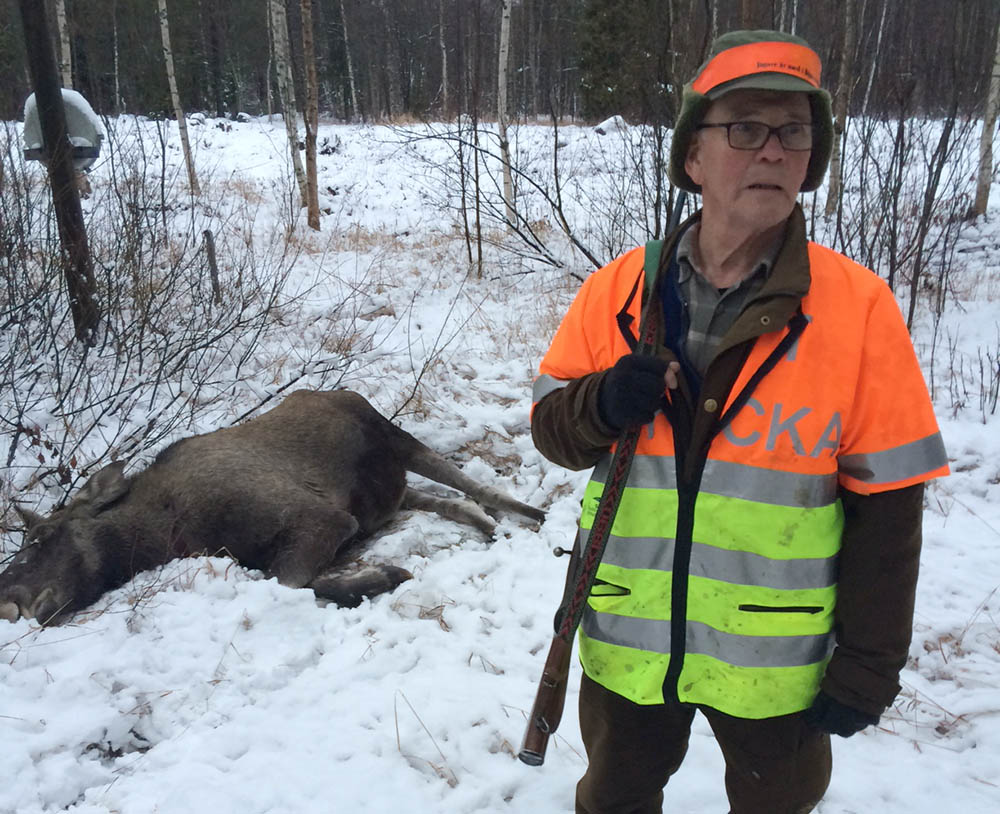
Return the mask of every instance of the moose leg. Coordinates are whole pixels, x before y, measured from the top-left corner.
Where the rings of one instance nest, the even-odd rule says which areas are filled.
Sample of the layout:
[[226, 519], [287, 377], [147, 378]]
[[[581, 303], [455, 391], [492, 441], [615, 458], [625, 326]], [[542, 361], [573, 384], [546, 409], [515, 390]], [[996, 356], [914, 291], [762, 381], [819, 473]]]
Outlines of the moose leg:
[[470, 524], [482, 531], [491, 538], [495, 530], [495, 521], [477, 504], [470, 500], [459, 498], [442, 498], [407, 487], [402, 503], [405, 508], [432, 511], [442, 516], [457, 522]]
[[403, 582], [412, 578], [412, 574], [405, 569], [389, 565], [365, 565], [354, 563], [335, 567], [314, 579], [310, 586], [318, 598], [330, 600], [340, 607], [356, 607], [365, 596], [372, 597], [392, 590]]
[[277, 552], [268, 569], [268, 574], [277, 578], [279, 583], [288, 587], [301, 588], [307, 585], [333, 561], [339, 548], [357, 533], [359, 526], [354, 516], [345, 511], [322, 505], [302, 509], [286, 520], [286, 524], [277, 541]]

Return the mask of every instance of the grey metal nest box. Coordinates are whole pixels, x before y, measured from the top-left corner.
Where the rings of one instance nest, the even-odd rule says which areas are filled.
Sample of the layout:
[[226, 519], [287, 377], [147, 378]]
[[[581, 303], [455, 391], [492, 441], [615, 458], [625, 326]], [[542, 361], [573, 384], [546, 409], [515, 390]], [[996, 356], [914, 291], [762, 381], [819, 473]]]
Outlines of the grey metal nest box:
[[[104, 136], [103, 128], [99, 118], [82, 95], [70, 89], [61, 89], [69, 138], [72, 145], [72, 158], [75, 169], [81, 171], [88, 169], [99, 156]], [[48, 157], [43, 145], [43, 137], [34, 92], [25, 100], [24, 113], [24, 159], [29, 160], [37, 160], [44, 163]]]

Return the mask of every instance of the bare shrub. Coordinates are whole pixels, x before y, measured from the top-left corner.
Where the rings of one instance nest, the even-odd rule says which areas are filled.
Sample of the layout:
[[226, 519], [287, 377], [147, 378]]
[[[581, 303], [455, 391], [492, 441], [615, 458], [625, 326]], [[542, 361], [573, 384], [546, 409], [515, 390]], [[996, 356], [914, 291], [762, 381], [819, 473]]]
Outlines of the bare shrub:
[[[163, 140], [130, 118], [108, 125], [111, 158], [106, 176], [95, 179], [86, 215], [104, 319], [97, 344], [89, 349], [74, 341], [68, 305], [63, 291], [58, 239], [41, 168], [23, 162], [13, 127], [0, 132], [0, 157], [4, 193], [0, 198], [0, 236], [4, 282], [0, 292], [0, 449], [6, 468], [0, 478], [0, 495], [7, 497], [32, 489], [44, 491], [44, 502], [59, 502], [100, 462], [144, 458], [172, 438], [212, 428], [233, 418], [234, 405], [255, 408], [302, 378], [312, 386], [334, 386], [362, 352], [370, 348], [371, 326], [358, 316], [372, 309], [357, 289], [343, 285], [332, 299], [327, 289], [337, 281], [317, 267], [313, 277], [293, 269], [298, 259], [295, 222], [261, 218], [264, 193], [247, 188], [248, 195], [232, 194], [242, 187], [229, 178], [217, 184], [206, 175], [203, 195], [194, 203], [163, 160]], [[202, 234], [208, 228], [215, 236], [218, 261], [218, 302], [214, 295]]]

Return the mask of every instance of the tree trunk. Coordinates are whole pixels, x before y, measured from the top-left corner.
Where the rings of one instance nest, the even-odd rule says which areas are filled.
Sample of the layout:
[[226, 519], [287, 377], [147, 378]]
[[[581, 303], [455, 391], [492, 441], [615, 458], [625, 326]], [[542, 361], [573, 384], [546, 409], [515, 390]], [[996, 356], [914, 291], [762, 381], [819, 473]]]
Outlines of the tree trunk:
[[223, 118], [225, 113], [223, 67], [223, 48], [222, 33], [219, 16], [220, 12], [217, 5], [216, 0], [210, 0], [208, 7], [208, 27], [207, 35], [208, 57], [208, 69], [211, 79], [214, 107], [215, 105], [217, 118]]
[[503, 166], [503, 190], [508, 228], [512, 228], [516, 223], [508, 135], [507, 88], [511, 11], [511, 0], [501, 0], [501, 22], [499, 46], [497, 108], [501, 158]]
[[454, 7], [455, 11], [455, 28], [457, 32], [456, 66], [457, 84], [459, 95], [457, 106], [457, 113], [462, 114], [469, 112], [468, 99], [468, 59], [465, 44], [465, 29], [462, 11], [462, 2], [457, 2]]
[[844, 32], [838, 83], [833, 105], [834, 119], [834, 137], [829, 172], [828, 193], [826, 201], [825, 214], [829, 216], [836, 212], [840, 204], [842, 181], [842, 171], [841, 164], [845, 127], [852, 86], [851, 76], [854, 51], [855, 27], [855, 10], [853, 1], [846, 0], [844, 4]]
[[1000, 103], [1000, 25], [998, 25], [996, 50], [991, 78], [988, 88], [983, 125], [980, 141], [979, 167], [976, 197], [972, 212], [976, 215], [985, 215], [991, 186], [993, 166], [992, 159], [993, 140]]
[[796, 30], [798, 0], [782, 0], [780, 16], [779, 30], [794, 34]]
[[393, 20], [386, 6], [385, 0], [377, 0], [385, 25], [382, 41], [382, 49], [385, 59], [382, 68], [386, 76], [388, 95], [387, 107], [390, 119], [401, 114], [403, 110], [403, 99], [401, 82], [402, 76], [401, 60], [397, 35], [397, 26]]
[[48, 158], [46, 163], [63, 254], [63, 267], [76, 339], [89, 346], [95, 345], [100, 313], [95, 298], [95, 283], [92, 263], [72, 161], [58, 73], [45, 11], [45, 4], [32, 0], [19, 0], [27, 49], [28, 63], [43, 136], [42, 142]]
[[306, 99], [304, 115], [305, 130], [306, 162], [307, 218], [309, 226], [318, 231], [320, 227], [317, 174], [318, 87], [318, 81], [316, 68], [312, 13], [312, 0], [300, 0]]
[[117, 20], [117, 2], [112, 2], [113, 52], [114, 94], [114, 107], [115, 113], [119, 115], [124, 112], [124, 105], [121, 97], [120, 84], [119, 42]]
[[200, 189], [194, 166], [183, 108], [182, 108], [178, 91], [170, 42], [168, 15], [166, 0], [158, 0], [158, 4], [162, 45], [172, 103], [177, 121], [179, 133], [188, 173], [190, 190], [193, 195], [200, 195]]
[[270, 6], [270, 0], [266, 0], [267, 2], [266, 24], [268, 37], [268, 56], [266, 70], [266, 97], [268, 121], [270, 123], [272, 119], [273, 112], [272, 68], [274, 57], [274, 39], [272, 17]]
[[447, 50], [445, 34], [445, 25], [444, 0], [439, 0], [439, 45], [441, 56], [441, 69], [442, 109], [443, 119], [447, 120], [449, 112], [448, 81], [448, 67]]
[[763, 4], [758, 0], [741, 0], [740, 11], [741, 27], [744, 29], [754, 29], [771, 28], [770, 23], [765, 21], [765, 18], [769, 19], [771, 4], [767, 3], [767, 12], [764, 11]]
[[307, 183], [299, 154], [296, 117], [297, 112], [291, 64], [285, 0], [270, 0], [270, 6], [278, 88], [283, 117], [285, 122], [293, 169], [299, 192], [302, 207], [308, 205]]
[[59, 70], [62, 86], [66, 88], [72, 88], [71, 47], [69, 29], [67, 21], [65, 0], [56, 0], [55, 6], [60, 49]]
[[871, 56], [871, 66], [862, 105], [861, 112], [862, 118], [866, 115], [869, 103], [870, 97], [876, 66], [878, 65], [883, 33], [885, 28], [886, 10], [889, 4], [883, 2], [880, 21], [874, 52]]
[[340, 0], [339, 4], [343, 33], [345, 54], [351, 102], [351, 119], [357, 119], [360, 115], [360, 110], [358, 104], [358, 98], [351, 54], [347, 23], [344, 5], [344, 0]]

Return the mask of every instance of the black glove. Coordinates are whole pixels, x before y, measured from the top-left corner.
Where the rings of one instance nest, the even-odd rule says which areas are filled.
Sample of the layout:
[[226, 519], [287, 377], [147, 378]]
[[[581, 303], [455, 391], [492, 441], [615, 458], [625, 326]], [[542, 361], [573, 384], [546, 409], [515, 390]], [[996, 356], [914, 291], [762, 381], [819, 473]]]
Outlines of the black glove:
[[612, 368], [608, 370], [601, 384], [598, 397], [598, 408], [601, 418], [609, 425], [617, 430], [633, 425], [651, 421], [664, 395], [666, 387], [664, 378], [669, 363], [655, 356], [638, 355], [633, 353], [620, 358]]
[[810, 708], [803, 713], [806, 723], [813, 728], [843, 737], [849, 737], [870, 725], [876, 725], [879, 721], [879, 716], [870, 714], [841, 703], [821, 690]]

